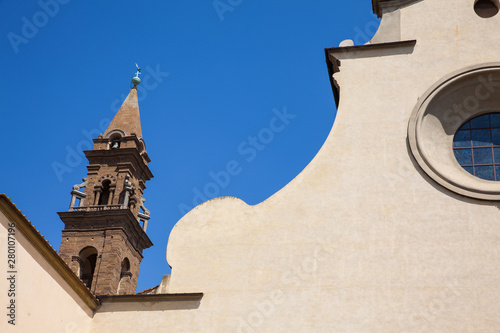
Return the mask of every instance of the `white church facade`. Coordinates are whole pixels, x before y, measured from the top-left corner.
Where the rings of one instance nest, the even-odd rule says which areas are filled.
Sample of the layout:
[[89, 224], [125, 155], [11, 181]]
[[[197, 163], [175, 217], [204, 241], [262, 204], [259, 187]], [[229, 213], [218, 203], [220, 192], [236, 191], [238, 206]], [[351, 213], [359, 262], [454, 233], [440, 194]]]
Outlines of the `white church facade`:
[[[66, 226], [65, 237], [72, 245], [58, 255], [6, 195], [0, 195], [0, 239], [7, 249], [14, 235], [17, 260], [10, 269], [6, 258], [1, 258], [4, 272], [13, 271], [0, 281], [2, 293], [11, 287], [11, 274], [20, 290], [14, 297], [4, 294], [0, 299], [6, 315], [0, 325], [2, 332], [72, 332], [86, 333], [131, 331], [144, 332], [500, 332], [500, 48], [500, 17], [498, 0], [373, 0], [373, 10], [381, 19], [380, 29], [370, 42], [359, 46], [348, 40], [324, 52], [338, 111], [332, 130], [318, 154], [296, 178], [264, 202], [253, 207], [234, 197], [215, 198], [194, 208], [175, 225], [167, 244], [166, 259], [172, 268], [172, 275], [157, 278], [161, 285], [139, 294], [129, 293], [136, 284], [142, 249], [151, 245], [146, 230], [148, 215], [141, 200], [144, 183], [152, 177], [149, 169], [133, 89], [109, 129], [94, 141], [94, 149], [89, 154], [89, 173], [84, 193], [76, 189], [80, 205], [72, 202], [73, 211], [59, 213]], [[84, 240], [97, 237], [92, 230], [105, 230], [113, 236], [113, 250], [105, 250]], [[98, 166], [111, 163], [124, 153], [129, 159], [116, 165], [117, 174]], [[104, 279], [95, 269], [96, 260], [106, 261], [110, 269]], [[8, 324], [12, 298], [16, 325]], [[103, 214], [111, 218], [91, 222]], [[78, 233], [82, 228], [84, 218], [86, 234]]]

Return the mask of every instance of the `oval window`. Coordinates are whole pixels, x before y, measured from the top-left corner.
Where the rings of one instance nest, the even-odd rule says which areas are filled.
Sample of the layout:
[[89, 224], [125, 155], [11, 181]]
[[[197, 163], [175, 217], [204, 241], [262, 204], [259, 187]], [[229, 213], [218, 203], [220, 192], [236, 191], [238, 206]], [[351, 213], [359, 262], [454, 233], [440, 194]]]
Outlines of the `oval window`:
[[474, 9], [477, 15], [483, 18], [489, 18], [495, 16], [499, 11], [498, 4], [497, 0], [478, 0], [474, 5]]
[[454, 154], [458, 162], [466, 171], [475, 176], [482, 179], [492, 181], [500, 181], [500, 113], [488, 113], [471, 119], [461, 126], [454, 137], [453, 144]]

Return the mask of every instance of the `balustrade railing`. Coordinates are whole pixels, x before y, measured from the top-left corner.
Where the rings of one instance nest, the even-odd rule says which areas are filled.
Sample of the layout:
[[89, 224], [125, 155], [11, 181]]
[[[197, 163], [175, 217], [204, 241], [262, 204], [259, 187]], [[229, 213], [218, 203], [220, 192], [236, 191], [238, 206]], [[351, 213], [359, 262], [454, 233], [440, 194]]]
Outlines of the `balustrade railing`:
[[82, 211], [91, 212], [96, 212], [100, 211], [111, 210], [125, 209], [128, 208], [122, 205], [98, 205], [96, 206], [84, 206], [70, 207], [70, 211], [74, 211], [78, 212], [79, 211], [84, 212]]

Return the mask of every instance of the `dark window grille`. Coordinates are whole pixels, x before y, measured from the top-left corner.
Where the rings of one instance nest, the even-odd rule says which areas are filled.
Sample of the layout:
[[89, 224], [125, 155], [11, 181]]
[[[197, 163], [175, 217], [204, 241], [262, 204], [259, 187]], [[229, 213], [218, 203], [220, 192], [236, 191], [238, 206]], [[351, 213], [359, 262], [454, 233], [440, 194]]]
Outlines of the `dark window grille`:
[[453, 142], [453, 148], [455, 156], [459, 164], [469, 173], [479, 178], [491, 181], [500, 181], [500, 113], [491, 113], [479, 116], [472, 119], [465, 123], [456, 133]]

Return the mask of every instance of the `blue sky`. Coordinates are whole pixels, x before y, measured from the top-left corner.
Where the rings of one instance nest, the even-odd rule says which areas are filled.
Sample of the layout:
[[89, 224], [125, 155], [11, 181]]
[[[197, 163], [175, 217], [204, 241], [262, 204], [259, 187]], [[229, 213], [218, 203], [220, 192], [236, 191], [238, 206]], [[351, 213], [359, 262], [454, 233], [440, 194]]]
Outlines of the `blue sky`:
[[[194, 204], [216, 196], [235, 196], [252, 205], [263, 201], [291, 181], [314, 157], [324, 142], [333, 124], [336, 110], [325, 63], [324, 48], [338, 45], [343, 39], [353, 39], [358, 45], [367, 42], [375, 32], [380, 21], [373, 15], [370, 0], [333, 1], [317, 0], [260, 1], [256, 0], [184, 1], [99, 1], [54, 0], [30, 1], [0, 0], [1, 20], [0, 56], [3, 78], [0, 82], [2, 103], [0, 133], [3, 144], [0, 167], [0, 192], [6, 193], [57, 251], [60, 243], [63, 224], [55, 212], [68, 210], [72, 185], [79, 183], [87, 172], [82, 150], [90, 149], [91, 139], [102, 133], [128, 92], [136, 61], [141, 66], [143, 83], [139, 95], [143, 135], [151, 161], [150, 168], [154, 175], [145, 192], [146, 206], [152, 213], [147, 232], [155, 245], [145, 251], [138, 283], [138, 291], [159, 284], [163, 275], [171, 272], [164, 256], [169, 234], [175, 224]], [[234, 173], [229, 177], [213, 180], [229, 167]]]

